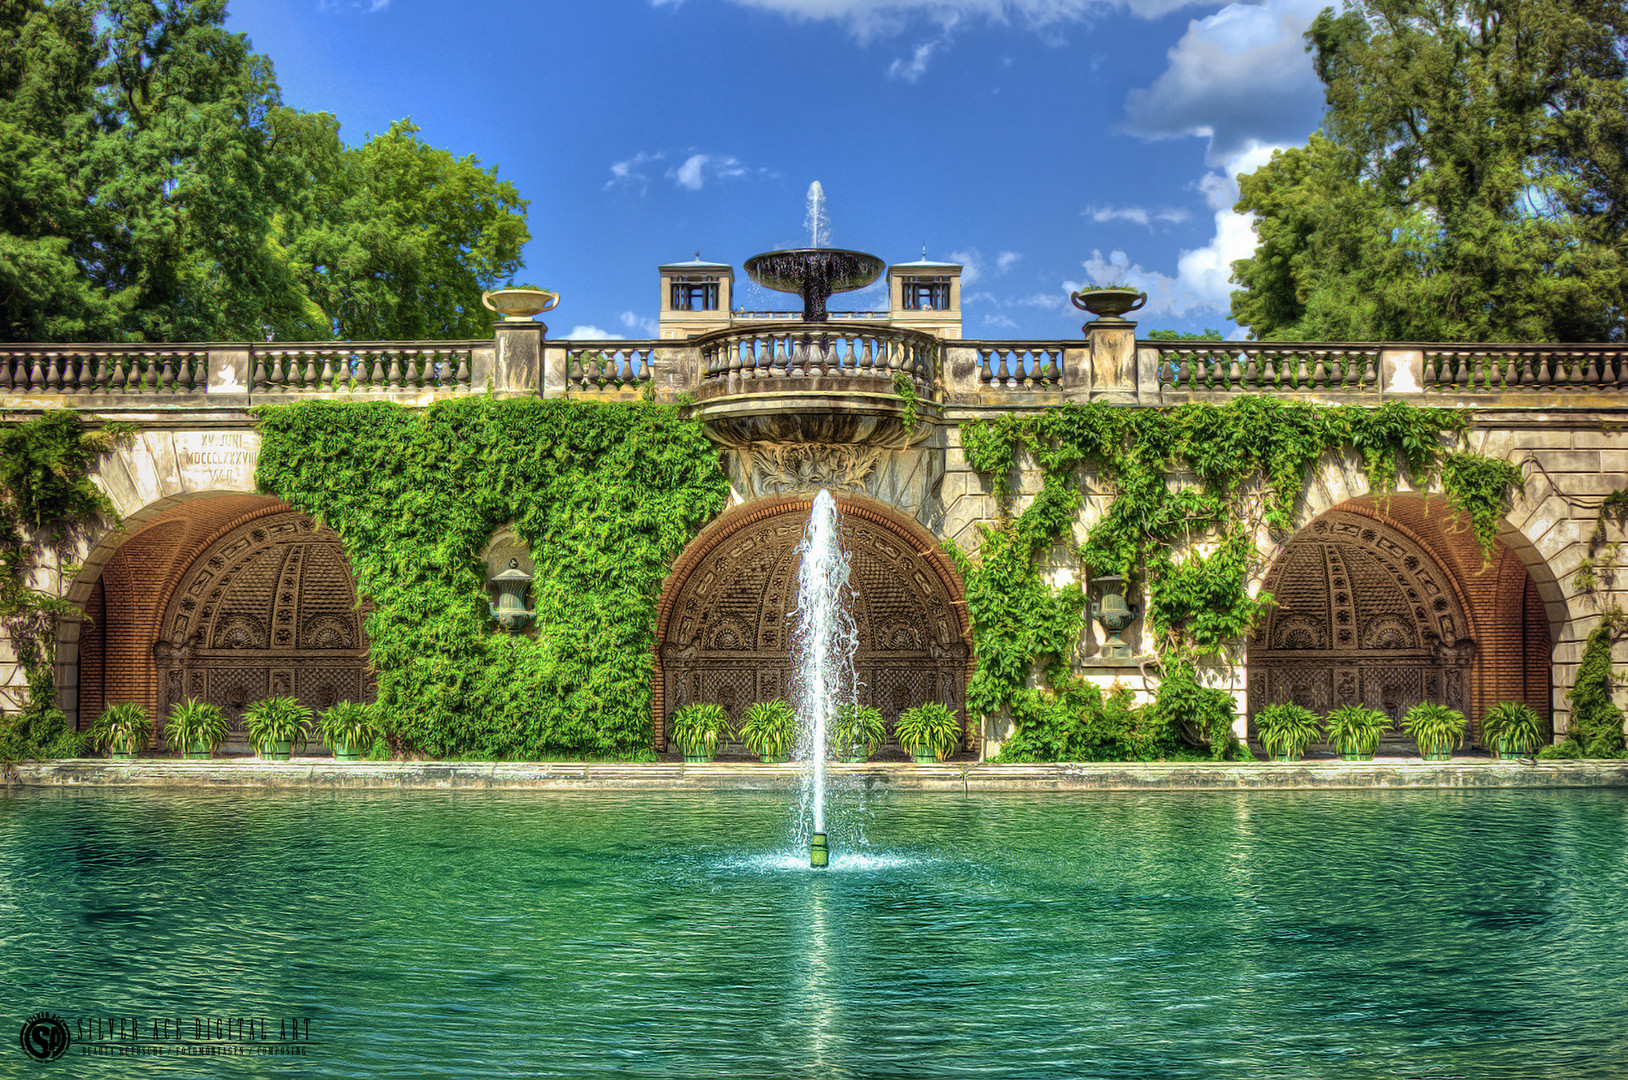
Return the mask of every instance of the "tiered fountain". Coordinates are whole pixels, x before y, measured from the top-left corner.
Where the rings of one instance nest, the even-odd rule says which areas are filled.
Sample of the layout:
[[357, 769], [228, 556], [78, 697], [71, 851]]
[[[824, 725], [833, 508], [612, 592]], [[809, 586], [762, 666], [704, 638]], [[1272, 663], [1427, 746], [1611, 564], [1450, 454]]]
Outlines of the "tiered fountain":
[[811, 247], [761, 253], [745, 261], [744, 270], [758, 284], [777, 291], [799, 294], [804, 302], [803, 321], [813, 323], [829, 322], [827, 302], [831, 294], [862, 288], [874, 282], [886, 268], [885, 262], [874, 255], [829, 247], [829, 230], [822, 185], [816, 180], [810, 187], [808, 220]]

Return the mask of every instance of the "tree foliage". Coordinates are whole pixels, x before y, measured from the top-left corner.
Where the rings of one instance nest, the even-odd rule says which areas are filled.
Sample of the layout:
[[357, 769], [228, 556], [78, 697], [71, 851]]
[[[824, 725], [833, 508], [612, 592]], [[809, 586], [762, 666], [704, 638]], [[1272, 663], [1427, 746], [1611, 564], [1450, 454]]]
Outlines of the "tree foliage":
[[484, 329], [478, 295], [518, 269], [525, 202], [492, 171], [424, 145], [405, 122], [359, 148], [344, 148], [333, 117], [284, 108], [270, 61], [223, 27], [226, 0], [0, 0], [0, 337], [16, 340], [231, 340], [465, 336]]
[[1321, 13], [1305, 35], [1327, 98], [1324, 124], [1306, 145], [1275, 153], [1268, 164], [1241, 179], [1237, 211], [1256, 214], [1257, 250], [1233, 265], [1233, 317], [1261, 339], [1501, 341], [1621, 340], [1628, 261], [1628, 7], [1619, 0], [1359, 0]]

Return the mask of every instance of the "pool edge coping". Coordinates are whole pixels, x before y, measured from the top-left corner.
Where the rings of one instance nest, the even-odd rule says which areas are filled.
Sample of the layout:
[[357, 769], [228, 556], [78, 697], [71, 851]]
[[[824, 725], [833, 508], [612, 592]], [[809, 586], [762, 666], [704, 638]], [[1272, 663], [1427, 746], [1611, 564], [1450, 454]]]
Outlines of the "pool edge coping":
[[[7, 788], [118, 788], [380, 790], [384, 789], [611, 791], [646, 790], [783, 790], [797, 786], [804, 771], [799, 764], [713, 763], [704, 764], [648, 763], [337, 762], [319, 757], [285, 762], [152, 760], [129, 762], [83, 759], [15, 763], [0, 769], [0, 784]], [[1289, 764], [1268, 762], [1066, 763], [1032, 765], [871, 763], [828, 765], [828, 776], [872, 790], [972, 792], [1037, 791], [1280, 790], [1628, 787], [1628, 761], [1504, 761], [1466, 760], [1437, 763], [1402, 759], [1373, 762], [1314, 761]]]

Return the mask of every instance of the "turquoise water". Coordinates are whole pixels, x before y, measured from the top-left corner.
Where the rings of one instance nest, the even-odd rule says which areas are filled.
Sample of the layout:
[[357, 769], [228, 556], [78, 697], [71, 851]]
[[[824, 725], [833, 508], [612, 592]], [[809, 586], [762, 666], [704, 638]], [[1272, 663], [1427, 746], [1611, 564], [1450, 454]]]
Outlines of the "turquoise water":
[[[500, 1076], [1117, 1077], [1622, 1077], [1628, 1068], [1628, 793], [1614, 791], [1090, 794], [849, 797], [828, 872], [809, 871], [784, 800], [757, 795], [593, 795], [537, 793], [61, 794], [0, 798], [1, 1075], [34, 1077], [259, 1076], [450, 1077]], [[33, 1062], [13, 1034], [43, 1009], [84, 1033], [59, 1061]], [[306, 1020], [304, 1057], [108, 1055], [124, 1048], [293, 1046], [284, 1018]], [[135, 1018], [139, 1039], [95, 1038], [97, 1018]], [[180, 1020], [181, 1041], [152, 1037], [158, 1017]], [[200, 1036], [199, 1017], [249, 1021]]]

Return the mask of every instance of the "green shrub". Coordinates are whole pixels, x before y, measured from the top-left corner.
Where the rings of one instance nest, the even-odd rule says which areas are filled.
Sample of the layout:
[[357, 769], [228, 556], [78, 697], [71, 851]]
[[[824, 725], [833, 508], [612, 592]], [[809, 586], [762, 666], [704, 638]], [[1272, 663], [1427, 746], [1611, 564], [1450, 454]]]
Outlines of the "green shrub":
[[796, 736], [796, 715], [788, 701], [776, 700], [755, 703], [747, 708], [740, 733], [742, 742], [750, 752], [769, 759], [784, 757], [790, 753]]
[[1492, 749], [1499, 749], [1501, 745], [1507, 745], [1518, 752], [1531, 753], [1543, 738], [1539, 716], [1526, 704], [1518, 702], [1499, 702], [1482, 715], [1482, 739]]
[[79, 757], [86, 751], [86, 737], [68, 728], [65, 713], [58, 707], [51, 666], [47, 662], [29, 666], [26, 672], [30, 689], [28, 702], [16, 716], [0, 718], [0, 762]]
[[317, 720], [317, 728], [323, 742], [336, 752], [344, 745], [362, 751], [367, 751], [381, 734], [374, 708], [370, 703], [345, 701], [336, 703], [324, 711]]
[[291, 696], [273, 696], [254, 702], [245, 709], [243, 715], [243, 727], [257, 753], [264, 755], [273, 749], [274, 744], [289, 743], [292, 750], [299, 751], [307, 745], [311, 732], [312, 710]]
[[729, 725], [729, 719], [722, 706], [715, 704], [693, 704], [677, 710], [669, 719], [668, 730], [671, 739], [685, 755], [712, 757], [716, 752], [718, 741]]
[[1463, 714], [1439, 703], [1423, 702], [1411, 707], [1402, 717], [1402, 729], [1416, 741], [1422, 755], [1442, 754], [1449, 753], [1461, 745], [1467, 721]]
[[1207, 748], [1212, 760], [1226, 760], [1247, 753], [1240, 745], [1232, 730], [1236, 717], [1236, 705], [1232, 694], [1224, 690], [1205, 687], [1199, 682], [1195, 671], [1191, 667], [1178, 666], [1160, 683], [1154, 703], [1148, 709], [1161, 742], [1168, 744], [1184, 742]]
[[1177, 744], [1161, 745], [1149, 728], [1145, 710], [1135, 704], [1131, 690], [1118, 685], [1105, 694], [1096, 686], [1077, 678], [1064, 682], [1060, 692], [1046, 699], [1033, 692], [1013, 702], [1013, 733], [1002, 745], [996, 760], [1002, 762], [1111, 761], [1151, 760], [1175, 753]]
[[848, 703], [838, 706], [832, 718], [828, 739], [831, 751], [836, 757], [866, 759], [886, 744], [887, 736], [885, 720], [876, 708]]
[[88, 740], [96, 749], [119, 753], [133, 753], [145, 748], [150, 740], [153, 728], [152, 721], [143, 705], [133, 702], [123, 702], [108, 706], [89, 729]]
[[1291, 702], [1270, 704], [1261, 709], [1255, 717], [1258, 738], [1269, 757], [1299, 758], [1318, 736], [1320, 726], [1318, 717], [1307, 708]]
[[903, 747], [915, 752], [915, 748], [923, 748], [941, 761], [952, 754], [961, 741], [962, 733], [961, 723], [955, 712], [941, 702], [928, 702], [902, 712], [895, 726], [895, 737]]
[[166, 721], [165, 734], [172, 750], [184, 754], [195, 743], [201, 743], [211, 754], [224, 743], [230, 732], [230, 720], [219, 707], [197, 699], [187, 699], [172, 705]]
[[1623, 711], [1614, 704], [1611, 650], [1620, 613], [1614, 613], [1604, 618], [1589, 634], [1573, 685], [1567, 696], [1572, 708], [1571, 722], [1564, 743], [1574, 744], [1575, 752], [1571, 756], [1594, 758], [1614, 758], [1622, 756], [1625, 748]]
[[1360, 705], [1346, 705], [1333, 710], [1326, 716], [1326, 731], [1329, 742], [1342, 754], [1370, 755], [1374, 753], [1384, 732], [1390, 728], [1390, 719], [1383, 712]]

